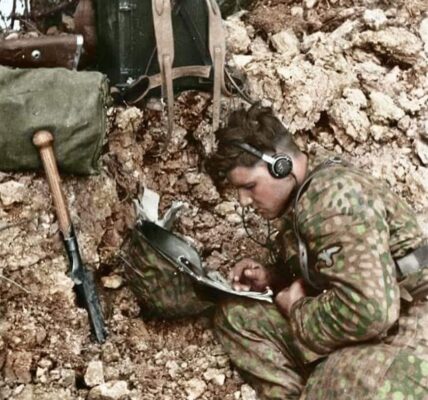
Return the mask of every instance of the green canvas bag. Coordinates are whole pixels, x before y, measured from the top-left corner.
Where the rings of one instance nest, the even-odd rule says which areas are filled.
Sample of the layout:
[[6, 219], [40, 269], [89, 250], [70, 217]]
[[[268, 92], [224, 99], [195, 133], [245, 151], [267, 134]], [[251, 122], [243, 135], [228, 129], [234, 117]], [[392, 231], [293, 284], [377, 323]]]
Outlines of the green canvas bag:
[[15, 69], [0, 66], [0, 146], [2, 153], [0, 160], [0, 171], [15, 171], [32, 170], [42, 168], [39, 154], [32, 142], [32, 136], [37, 130], [50, 130], [54, 136], [54, 146], [59, 168], [62, 172], [77, 174], [93, 174], [99, 172], [99, 159], [106, 130], [106, 110], [110, 98], [106, 76], [98, 72], [83, 72], [71, 71], [61, 68]]

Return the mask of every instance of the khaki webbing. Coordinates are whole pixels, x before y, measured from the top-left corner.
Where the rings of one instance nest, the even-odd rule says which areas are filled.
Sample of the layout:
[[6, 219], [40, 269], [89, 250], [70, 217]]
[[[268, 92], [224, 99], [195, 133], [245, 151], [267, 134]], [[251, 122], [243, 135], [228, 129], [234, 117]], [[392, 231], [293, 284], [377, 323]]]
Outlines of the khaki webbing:
[[160, 69], [160, 73], [162, 78], [162, 97], [167, 99], [168, 125], [168, 136], [166, 142], [167, 145], [172, 135], [174, 120], [173, 116], [174, 106], [173, 79], [172, 74], [172, 67], [174, 59], [174, 40], [171, 13], [171, 4], [170, 0], [152, 0], [152, 10], [155, 36], [157, 45], [158, 61]]
[[[165, 145], [167, 145], [171, 137], [174, 125], [174, 104], [173, 79], [183, 76], [199, 76], [206, 77], [206, 68], [212, 69], [211, 67], [201, 66], [191, 66], [174, 69], [172, 67], [174, 59], [174, 40], [171, 13], [171, 0], [152, 0], [153, 19], [155, 35], [158, 52], [158, 58], [162, 90], [162, 97], [167, 99], [168, 125], [168, 137]], [[224, 79], [225, 39], [220, 8], [215, 0], [205, 0], [207, 6], [209, 22], [209, 49], [213, 65], [213, 89], [212, 112], [212, 123], [213, 131], [217, 130], [220, 124], [221, 95], [222, 91], [227, 94]], [[148, 77], [147, 89], [142, 92], [140, 96], [130, 96], [136, 98], [131, 100], [130, 104], [134, 104], [140, 101], [150, 89], [157, 86], [159, 77], [156, 75], [152, 77]], [[147, 77], [143, 76], [137, 80], [133, 86], [135, 90], [140, 86], [144, 88]]]
[[215, 0], [206, 0], [209, 18], [209, 48], [212, 60], [214, 71], [214, 75], [212, 109], [212, 119], [213, 131], [217, 130], [219, 126], [220, 120], [221, 94], [222, 86], [224, 89], [224, 70], [225, 48], [225, 41], [224, 32], [222, 24], [221, 12], [218, 5]]
[[[127, 104], [132, 105], [139, 103], [146, 95], [149, 91], [162, 85], [163, 78], [160, 73], [153, 75], [142, 75], [128, 86], [125, 94], [124, 99]], [[182, 77], [198, 77], [208, 79], [211, 72], [211, 66], [202, 66], [192, 65], [188, 66], [176, 67], [172, 69], [172, 80]]]

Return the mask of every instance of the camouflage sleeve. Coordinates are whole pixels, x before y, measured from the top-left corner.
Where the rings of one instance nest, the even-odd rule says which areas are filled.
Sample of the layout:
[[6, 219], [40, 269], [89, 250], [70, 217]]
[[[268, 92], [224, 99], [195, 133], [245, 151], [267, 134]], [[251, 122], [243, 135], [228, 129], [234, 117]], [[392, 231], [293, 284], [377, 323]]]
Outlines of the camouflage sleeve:
[[339, 348], [380, 336], [397, 320], [399, 313], [399, 290], [395, 277], [395, 266], [389, 248], [389, 229], [386, 220], [386, 212], [382, 199], [376, 196], [362, 177], [342, 170], [334, 176], [320, 176], [314, 179], [306, 193], [302, 197], [296, 210], [301, 234], [306, 242], [311, 257], [309, 268], [314, 268], [328, 283], [327, 289], [316, 297], [306, 297], [293, 306], [290, 316], [292, 327], [301, 344], [303, 354], [307, 354], [307, 363], [328, 354]]

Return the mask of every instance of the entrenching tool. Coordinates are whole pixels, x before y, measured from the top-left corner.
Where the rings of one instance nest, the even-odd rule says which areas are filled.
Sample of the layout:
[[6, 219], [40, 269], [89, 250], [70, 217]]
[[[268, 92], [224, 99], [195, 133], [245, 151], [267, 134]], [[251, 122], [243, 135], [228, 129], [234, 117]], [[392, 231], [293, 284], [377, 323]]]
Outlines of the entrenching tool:
[[38, 148], [51, 192], [60, 230], [62, 234], [71, 267], [70, 276], [75, 284], [75, 288], [78, 300], [81, 304], [83, 303], [88, 312], [91, 326], [98, 342], [102, 343], [105, 341], [107, 334], [100, 304], [97, 294], [92, 273], [83, 264], [80, 254], [77, 240], [68, 210], [64, 194], [61, 188], [60, 179], [53, 147], [54, 138], [51, 132], [45, 131], [37, 131], [33, 137], [33, 143]]

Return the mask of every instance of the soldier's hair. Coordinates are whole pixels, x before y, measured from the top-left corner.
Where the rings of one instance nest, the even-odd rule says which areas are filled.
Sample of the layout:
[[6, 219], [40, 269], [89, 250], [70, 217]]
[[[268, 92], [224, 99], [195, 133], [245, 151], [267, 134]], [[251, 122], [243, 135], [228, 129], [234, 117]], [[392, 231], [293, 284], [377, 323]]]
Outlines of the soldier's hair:
[[290, 155], [295, 155], [300, 151], [293, 139], [291, 134], [273, 113], [271, 108], [262, 106], [255, 104], [250, 109], [246, 110], [242, 108], [232, 113], [229, 118], [227, 126], [216, 131], [217, 149], [205, 162], [205, 168], [214, 181], [218, 182], [224, 179], [227, 173], [238, 166], [251, 167], [261, 160], [260, 159], [233, 144], [233, 142], [237, 142], [246, 143], [265, 153], [274, 154], [280, 145], [281, 152]]

